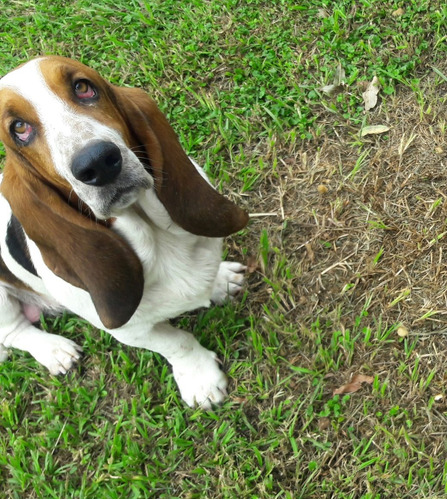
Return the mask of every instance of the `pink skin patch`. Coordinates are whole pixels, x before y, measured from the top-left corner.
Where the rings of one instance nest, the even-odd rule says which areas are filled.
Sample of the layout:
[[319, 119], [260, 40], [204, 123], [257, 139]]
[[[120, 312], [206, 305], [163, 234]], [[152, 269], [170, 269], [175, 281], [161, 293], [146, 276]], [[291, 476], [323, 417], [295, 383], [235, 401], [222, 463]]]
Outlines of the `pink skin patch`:
[[39, 321], [41, 312], [41, 309], [34, 305], [26, 304], [21, 303], [23, 304], [22, 305], [23, 312], [27, 319], [32, 323]]

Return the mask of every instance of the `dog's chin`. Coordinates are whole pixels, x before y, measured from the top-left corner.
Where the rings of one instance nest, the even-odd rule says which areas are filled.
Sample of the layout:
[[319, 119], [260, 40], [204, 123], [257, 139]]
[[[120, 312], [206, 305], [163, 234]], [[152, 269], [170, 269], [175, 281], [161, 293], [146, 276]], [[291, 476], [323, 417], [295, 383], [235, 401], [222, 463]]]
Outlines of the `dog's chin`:
[[124, 211], [135, 203], [139, 197], [142, 187], [137, 188], [134, 187], [130, 188], [119, 188], [107, 203], [102, 204], [102, 206], [92, 210], [98, 220], [106, 220], [121, 215]]

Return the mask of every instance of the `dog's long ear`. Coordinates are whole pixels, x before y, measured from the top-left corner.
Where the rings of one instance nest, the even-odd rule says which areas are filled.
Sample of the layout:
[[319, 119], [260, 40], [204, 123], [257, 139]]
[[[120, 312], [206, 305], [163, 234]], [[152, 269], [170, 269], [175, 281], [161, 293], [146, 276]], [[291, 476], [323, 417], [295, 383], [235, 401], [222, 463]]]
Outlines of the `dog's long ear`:
[[112, 87], [119, 107], [128, 127], [131, 131], [138, 146], [144, 146], [154, 179], [157, 195], [174, 221], [184, 229], [194, 234], [211, 237], [219, 237], [226, 236], [243, 228], [248, 223], [248, 214], [235, 204], [218, 193], [198, 172], [182, 148], [175, 133], [165, 117], [151, 98], [141, 89]]
[[86, 290], [90, 295], [103, 325], [110, 329], [118, 328], [129, 320], [138, 306], [142, 297], [144, 282], [142, 267], [139, 259], [127, 243], [110, 229], [93, 221], [69, 205], [58, 192], [22, 164], [12, 153], [7, 156], [1, 190], [28, 237], [36, 243], [48, 268], [59, 277], [75, 286]]

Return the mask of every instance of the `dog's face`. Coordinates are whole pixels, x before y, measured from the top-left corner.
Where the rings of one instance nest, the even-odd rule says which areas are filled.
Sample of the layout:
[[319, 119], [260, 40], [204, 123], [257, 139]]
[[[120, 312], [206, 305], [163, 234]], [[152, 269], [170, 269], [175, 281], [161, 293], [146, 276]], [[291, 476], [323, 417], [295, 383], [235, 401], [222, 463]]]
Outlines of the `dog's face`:
[[85, 215], [90, 215], [83, 205], [87, 205], [98, 219], [104, 220], [117, 215], [136, 200], [141, 190], [154, 187], [157, 196], [174, 222], [190, 233], [212, 237], [225, 236], [244, 227], [248, 220], [247, 214], [215, 191], [200, 175], [183, 150], [175, 133], [155, 103], [143, 90], [113, 86], [100, 77], [97, 72], [78, 62], [57, 56], [50, 56], [33, 59], [0, 79], [0, 139], [6, 146], [6, 163], [1, 190], [12, 206], [24, 205], [24, 191], [17, 193], [13, 185], [27, 186], [28, 192], [37, 183], [43, 183], [58, 193], [63, 201]]
[[116, 90], [95, 71], [78, 62], [57, 57], [35, 59], [19, 67], [0, 80], [0, 137], [7, 149], [7, 153], [18, 155], [44, 179], [50, 179], [53, 184], [66, 195], [72, 196], [72, 189], [81, 201], [87, 204], [98, 219], [106, 219], [117, 214], [135, 201], [140, 190], [153, 186], [153, 179], [137, 156], [142, 153], [131, 134], [116, 97]]

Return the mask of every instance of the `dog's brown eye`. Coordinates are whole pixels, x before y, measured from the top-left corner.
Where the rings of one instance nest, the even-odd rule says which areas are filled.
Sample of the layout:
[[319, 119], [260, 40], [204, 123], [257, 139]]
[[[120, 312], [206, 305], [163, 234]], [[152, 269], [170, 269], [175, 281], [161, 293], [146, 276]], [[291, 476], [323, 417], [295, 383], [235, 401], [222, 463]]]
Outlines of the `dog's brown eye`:
[[26, 122], [19, 120], [17, 120], [12, 123], [11, 129], [16, 138], [20, 140], [23, 143], [27, 143], [31, 137], [33, 130], [32, 126]]
[[26, 132], [27, 124], [26, 122], [18, 121], [17, 120], [14, 124], [14, 131], [18, 134], [22, 134]]
[[74, 85], [74, 91], [76, 95], [79, 99], [88, 99], [92, 98], [96, 96], [96, 91], [93, 87], [88, 80], [82, 79], [77, 81], [76, 81]]

